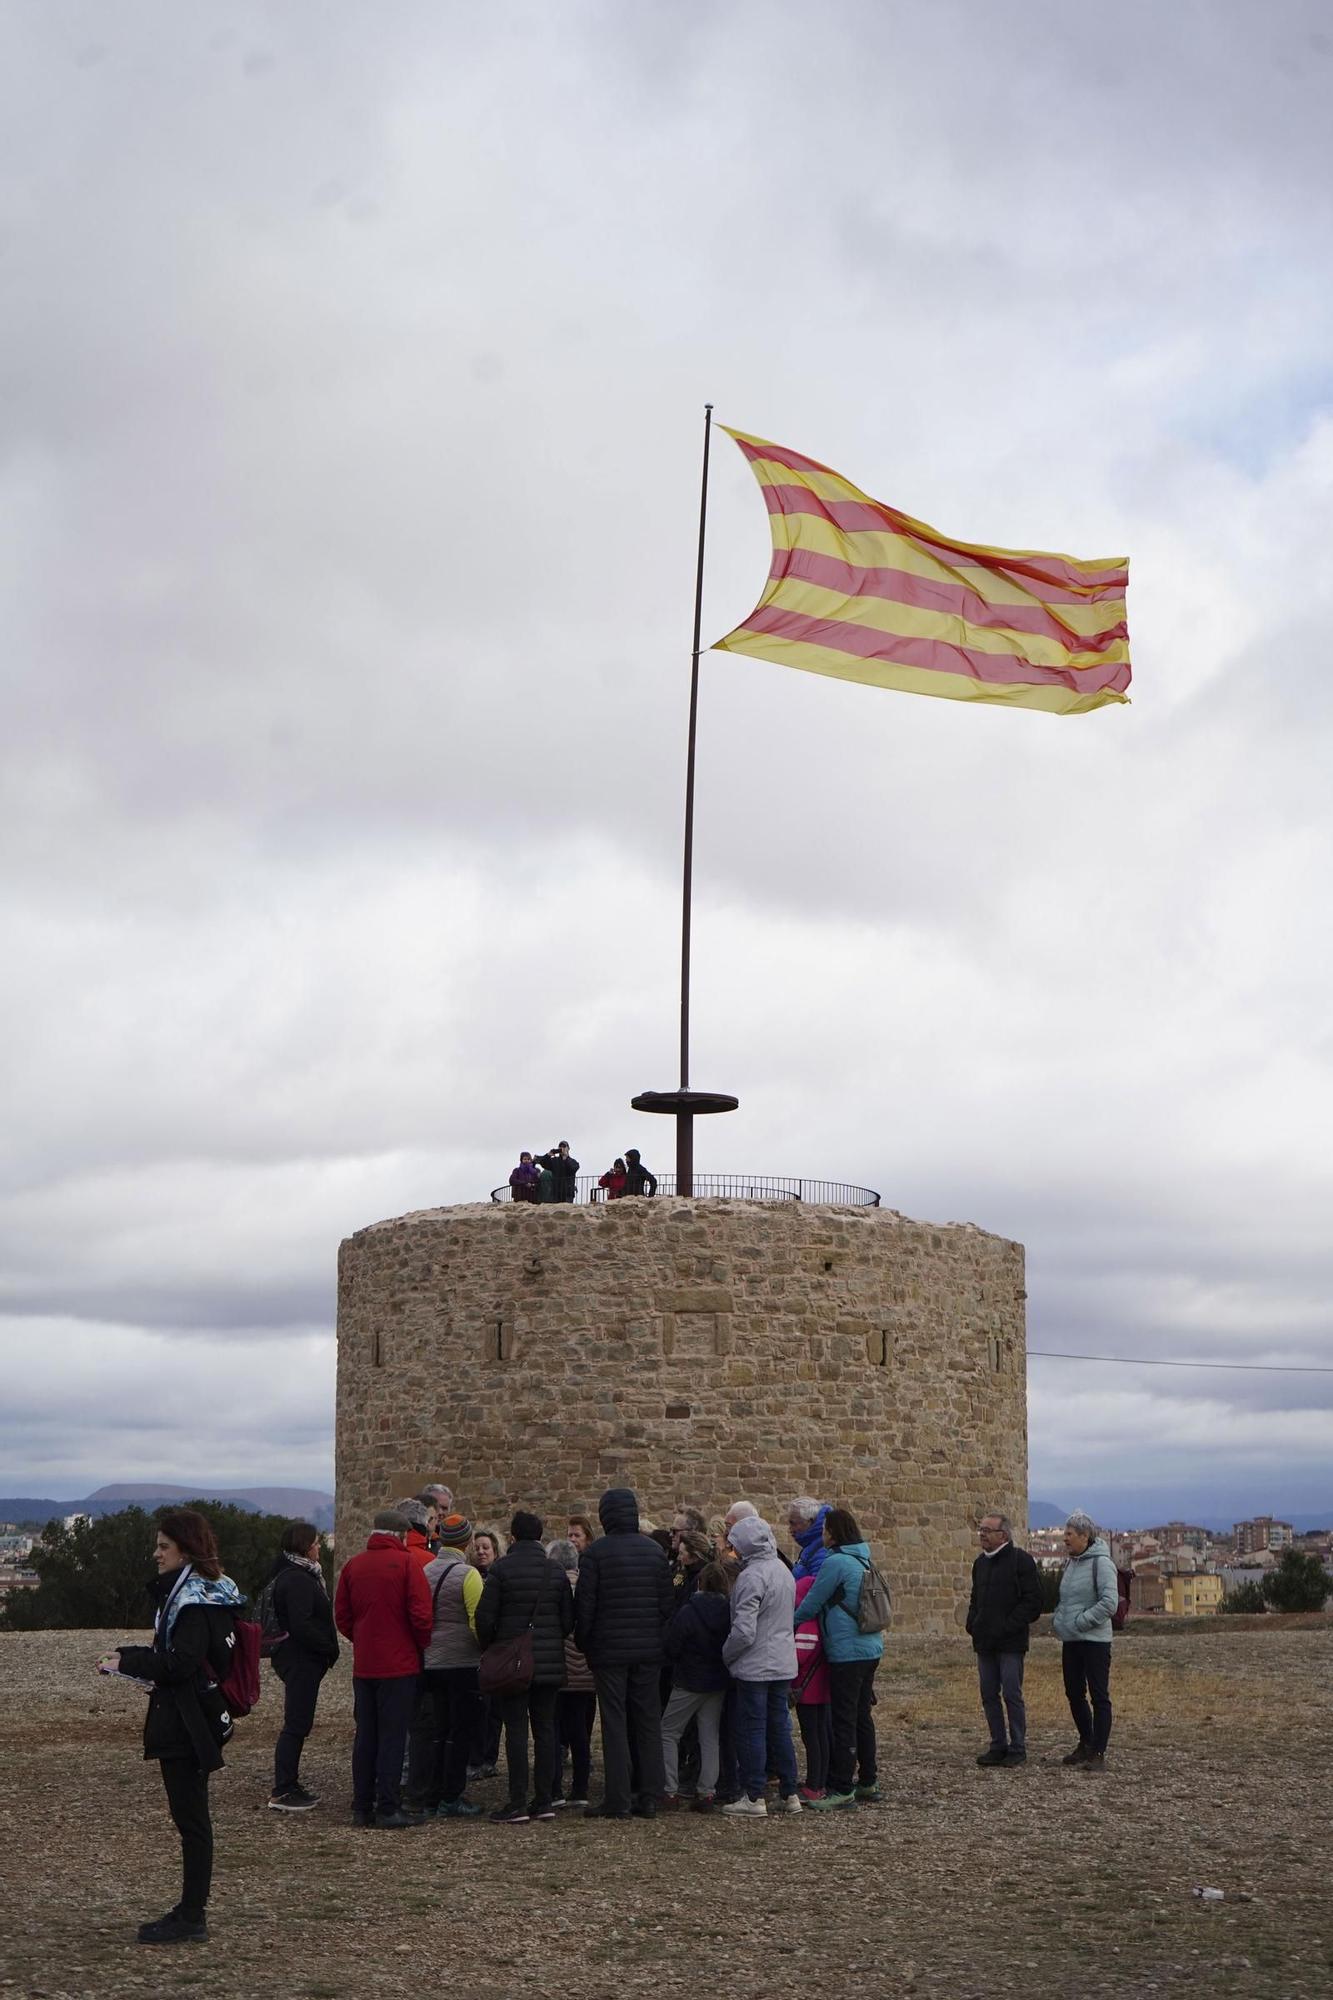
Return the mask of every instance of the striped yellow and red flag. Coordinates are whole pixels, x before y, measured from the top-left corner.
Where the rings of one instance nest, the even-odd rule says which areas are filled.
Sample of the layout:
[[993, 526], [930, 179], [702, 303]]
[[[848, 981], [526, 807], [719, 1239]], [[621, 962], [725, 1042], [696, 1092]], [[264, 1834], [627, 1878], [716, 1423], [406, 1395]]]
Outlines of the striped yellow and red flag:
[[1010, 550], [958, 542], [868, 496], [827, 466], [769, 442], [726, 427], [749, 462], [768, 505], [774, 554], [768, 582], [756, 610], [716, 647], [831, 676], [904, 691], [1069, 714], [1126, 701], [1131, 676], [1126, 617], [1128, 559], [1081, 560], [1060, 554]]

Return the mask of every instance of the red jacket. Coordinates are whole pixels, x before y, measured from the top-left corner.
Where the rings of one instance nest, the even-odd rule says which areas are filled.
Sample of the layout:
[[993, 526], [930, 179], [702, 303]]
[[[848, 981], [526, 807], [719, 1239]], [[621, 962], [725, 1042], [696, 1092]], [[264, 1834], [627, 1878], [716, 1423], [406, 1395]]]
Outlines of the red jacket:
[[404, 1542], [409, 1553], [415, 1557], [424, 1570], [434, 1558], [428, 1542], [424, 1534], [416, 1528], [409, 1528]]
[[349, 1559], [340, 1574], [335, 1599], [335, 1620], [339, 1631], [353, 1643], [353, 1674], [361, 1678], [393, 1678], [418, 1674], [433, 1625], [431, 1597], [420, 1561], [392, 1533], [376, 1532], [371, 1534], [365, 1551]]

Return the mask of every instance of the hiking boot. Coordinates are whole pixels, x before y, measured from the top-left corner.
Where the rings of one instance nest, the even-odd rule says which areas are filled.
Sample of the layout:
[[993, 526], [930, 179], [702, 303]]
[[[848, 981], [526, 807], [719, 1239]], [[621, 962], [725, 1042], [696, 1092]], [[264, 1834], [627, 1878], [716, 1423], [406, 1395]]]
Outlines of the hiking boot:
[[1006, 1753], [1004, 1759], [1005, 1768], [1016, 1768], [1024, 1766], [1027, 1761], [1027, 1754], [1025, 1749], [1010, 1748]]
[[317, 1796], [307, 1791], [298, 1784], [280, 1792], [276, 1791], [271, 1794], [267, 1802], [269, 1809], [287, 1812], [302, 1812], [311, 1810], [319, 1804]]
[[738, 1817], [744, 1816], [755, 1817], [767, 1817], [767, 1806], [764, 1798], [752, 1799], [744, 1796], [720, 1808], [724, 1815]]
[[632, 1808], [632, 1816], [644, 1819], [652, 1819], [656, 1817], [658, 1812], [658, 1803], [655, 1797], [647, 1796], [641, 1796]]
[[436, 1818], [472, 1818], [479, 1817], [483, 1810], [481, 1806], [460, 1798], [455, 1800], [442, 1802], [436, 1810]]
[[854, 1809], [857, 1804], [856, 1792], [840, 1793], [827, 1790], [822, 1797], [809, 1801], [809, 1810], [823, 1811], [841, 1809]]
[[876, 1782], [868, 1785], [857, 1784], [854, 1791], [854, 1797], [858, 1803], [881, 1803], [882, 1795]]
[[987, 1750], [976, 1757], [976, 1764], [981, 1767], [997, 1767], [1003, 1765], [1008, 1753], [1005, 1745], [992, 1743]]
[[501, 1825], [520, 1825], [529, 1823], [530, 1814], [523, 1805], [507, 1806], [491, 1812], [488, 1819], [491, 1823]]
[[780, 1802], [780, 1809], [784, 1812], [790, 1814], [799, 1814], [802, 1810], [802, 1800], [796, 1791], [782, 1798]]
[[1085, 1775], [1093, 1775], [1104, 1774], [1106, 1769], [1105, 1753], [1094, 1753], [1090, 1752], [1083, 1761], [1083, 1770]]
[[1062, 1764], [1066, 1766], [1081, 1766], [1087, 1762], [1091, 1754], [1091, 1748], [1088, 1742], [1080, 1741], [1074, 1750], [1062, 1758]]
[[186, 1942], [207, 1942], [209, 1936], [206, 1923], [202, 1917], [195, 1919], [186, 1918], [178, 1909], [173, 1909], [160, 1918], [140, 1925], [137, 1932], [137, 1942], [147, 1945], [162, 1945]]
[[355, 1827], [366, 1829], [374, 1826], [374, 1816], [373, 1812], [358, 1808], [354, 1808], [351, 1814], [351, 1824]]

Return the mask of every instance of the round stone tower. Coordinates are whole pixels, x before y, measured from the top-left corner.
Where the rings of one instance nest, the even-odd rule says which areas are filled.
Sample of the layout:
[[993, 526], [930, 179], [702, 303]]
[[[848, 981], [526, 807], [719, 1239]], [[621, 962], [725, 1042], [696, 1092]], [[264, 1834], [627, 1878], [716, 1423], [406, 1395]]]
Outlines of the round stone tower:
[[1022, 1246], [966, 1225], [919, 1224], [890, 1210], [782, 1201], [655, 1198], [591, 1206], [483, 1204], [424, 1211], [364, 1228], [342, 1244], [338, 1263], [337, 1546], [342, 1557], [363, 1545], [372, 1511], [432, 1479], [446, 1479], [474, 1519], [505, 1526], [515, 1505], [533, 1507], [558, 1534], [571, 1511], [591, 1511], [607, 1485], [633, 1485], [645, 1513], [662, 1525], [682, 1502], [719, 1514], [737, 1497], [751, 1499], [785, 1538], [784, 1503], [800, 1493], [843, 1504], [856, 1514], [894, 1586], [896, 1629], [930, 1634], [957, 1630], [964, 1611], [977, 1512], [999, 1506], [1022, 1532], [1026, 1519], [1025, 1289]]

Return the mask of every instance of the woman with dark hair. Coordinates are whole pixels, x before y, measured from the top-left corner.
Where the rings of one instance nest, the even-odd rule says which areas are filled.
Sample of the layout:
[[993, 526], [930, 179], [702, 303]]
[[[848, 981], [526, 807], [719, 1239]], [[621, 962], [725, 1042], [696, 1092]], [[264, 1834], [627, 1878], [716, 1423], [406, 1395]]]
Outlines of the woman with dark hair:
[[222, 1571], [212, 1527], [202, 1514], [185, 1508], [160, 1515], [153, 1554], [158, 1576], [148, 1588], [156, 1606], [152, 1646], [123, 1645], [98, 1661], [99, 1672], [124, 1675], [149, 1686], [149, 1697], [144, 1729], [144, 1758], [159, 1761], [170, 1813], [182, 1842], [183, 1886], [180, 1901], [166, 1916], [139, 1926], [138, 1942], [151, 1945], [207, 1940], [206, 1910], [213, 1865], [213, 1838], [207, 1792], [209, 1774], [223, 1766], [221, 1750], [234, 1728], [219, 1684], [229, 1672], [240, 1591]]
[[[566, 1679], [557, 1696], [556, 1714], [557, 1736], [557, 1771], [552, 1803], [556, 1806], [566, 1805], [587, 1808], [591, 1763], [591, 1742], [596, 1713], [595, 1683], [592, 1670], [570, 1635], [565, 1638]], [[547, 1559], [562, 1568], [573, 1592], [577, 1595], [579, 1555], [572, 1539], [558, 1539], [548, 1544]], [[562, 1796], [567, 1753], [571, 1761], [570, 1790], [567, 1797]]]
[[830, 1508], [824, 1521], [823, 1540], [829, 1552], [793, 1615], [797, 1626], [818, 1618], [828, 1672], [831, 1718], [827, 1787], [824, 1796], [806, 1801], [811, 1810], [845, 1808], [878, 1801], [873, 1681], [883, 1650], [883, 1632], [862, 1633], [858, 1617], [861, 1593], [871, 1568], [871, 1552], [853, 1515], [846, 1508]]
[[[482, 1697], [467, 1774], [470, 1781], [494, 1776], [497, 1772], [501, 1730], [498, 1702], [489, 1697]], [[505, 1552], [505, 1538], [498, 1529], [477, 1527], [467, 1561], [480, 1573], [484, 1585], [486, 1576]]]
[[695, 1810], [711, 1809], [718, 1786], [720, 1750], [719, 1734], [725, 1698], [732, 1682], [722, 1652], [730, 1627], [730, 1577], [722, 1564], [705, 1561], [699, 1568], [697, 1587], [680, 1604], [666, 1628], [662, 1645], [672, 1668], [673, 1685], [662, 1720], [666, 1805], [680, 1802], [679, 1754], [682, 1735], [691, 1719], [697, 1722], [699, 1755]]
[[339, 1657], [338, 1638], [320, 1561], [321, 1539], [318, 1530], [309, 1522], [294, 1522], [283, 1531], [279, 1551], [267, 1582], [273, 1627], [286, 1634], [271, 1654], [271, 1664], [284, 1689], [283, 1725], [275, 1746], [274, 1779], [268, 1807], [285, 1812], [305, 1812], [318, 1805], [318, 1797], [299, 1782], [299, 1763], [304, 1742], [312, 1730], [321, 1681]]
[[[542, 1520], [533, 1513], [519, 1509], [511, 1519], [511, 1549], [489, 1570], [476, 1613], [476, 1635], [483, 1650], [497, 1641], [531, 1633], [533, 1673], [526, 1689], [501, 1694], [498, 1705], [505, 1730], [508, 1782], [508, 1803], [490, 1815], [492, 1822], [509, 1825], [526, 1824], [530, 1818], [553, 1819], [558, 1763], [556, 1736], [556, 1698], [566, 1676], [565, 1641], [574, 1628], [574, 1600], [564, 1569], [549, 1561], [541, 1544]], [[533, 1800], [527, 1799], [529, 1725], [533, 1742]]]
[[567, 1526], [568, 1538], [580, 1558], [596, 1537], [596, 1530], [592, 1521], [586, 1513], [576, 1513], [569, 1516]]

